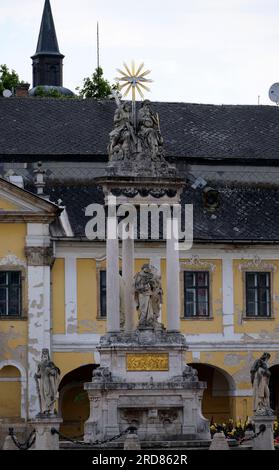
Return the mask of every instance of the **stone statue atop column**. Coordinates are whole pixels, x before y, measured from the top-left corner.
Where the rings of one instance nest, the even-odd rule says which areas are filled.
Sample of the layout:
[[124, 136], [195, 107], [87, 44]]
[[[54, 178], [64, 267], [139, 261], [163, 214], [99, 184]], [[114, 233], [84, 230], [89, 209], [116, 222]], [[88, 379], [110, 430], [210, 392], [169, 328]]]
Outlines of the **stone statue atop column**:
[[37, 386], [37, 391], [39, 396], [40, 408], [40, 414], [49, 415], [55, 415], [55, 402], [58, 397], [58, 390], [60, 378], [60, 371], [50, 359], [49, 352], [48, 348], [42, 350], [41, 360], [37, 367], [37, 371], [34, 376]]
[[109, 133], [110, 141], [108, 149], [110, 160], [114, 161], [119, 161], [129, 159], [135, 151], [136, 138], [135, 137], [135, 131], [132, 124], [131, 107], [127, 101], [123, 103], [119, 103], [114, 115], [114, 129]]
[[166, 161], [158, 114], [153, 111], [150, 100], [144, 100], [141, 104], [134, 122], [130, 103], [117, 100], [117, 107], [114, 114], [114, 127], [109, 136], [109, 142], [108, 149], [109, 159], [108, 172], [114, 174], [124, 174], [128, 173], [135, 176], [149, 175], [153, 175], [163, 176], [176, 174], [176, 170]]
[[270, 399], [269, 382], [271, 374], [269, 370], [268, 361], [270, 358], [270, 353], [264, 352], [260, 358], [255, 361], [250, 371], [251, 376], [251, 380], [253, 388], [253, 408], [256, 415], [273, 415], [273, 411], [270, 407]]
[[159, 124], [159, 119], [158, 115], [152, 109], [150, 100], [144, 100], [142, 103], [138, 113], [138, 135], [140, 139], [142, 145], [142, 149], [144, 153], [150, 155], [151, 160], [155, 160], [158, 158], [163, 156], [163, 140], [160, 129]]
[[139, 320], [138, 327], [154, 328], [159, 325], [158, 319], [160, 314], [160, 310], [162, 302], [163, 294], [161, 282], [161, 278], [158, 273], [156, 268], [148, 264], [144, 264], [142, 267], [140, 272], [136, 274], [134, 279], [135, 293], [136, 306], [139, 316]]

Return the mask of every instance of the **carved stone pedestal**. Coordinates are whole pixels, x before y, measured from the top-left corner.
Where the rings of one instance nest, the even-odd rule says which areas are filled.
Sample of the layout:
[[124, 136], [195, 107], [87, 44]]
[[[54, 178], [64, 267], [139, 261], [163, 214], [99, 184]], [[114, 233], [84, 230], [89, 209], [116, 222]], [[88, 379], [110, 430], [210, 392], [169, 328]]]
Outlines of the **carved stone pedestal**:
[[229, 446], [226, 438], [223, 432], [219, 432], [214, 434], [212, 442], [210, 446], [209, 450], [229, 450]]
[[209, 423], [201, 414], [201, 401], [206, 384], [198, 380], [197, 372], [189, 366], [185, 365], [184, 354], [187, 349], [183, 335], [162, 330], [137, 330], [129, 334], [108, 334], [101, 338], [100, 353], [100, 368], [94, 371], [92, 382], [84, 384], [90, 400], [90, 416], [85, 425], [85, 434], [84, 439], [88, 442], [112, 437], [124, 431], [131, 425], [136, 427], [140, 441], [153, 441], [173, 439], [210, 439]]
[[140, 442], [137, 434], [135, 433], [129, 433], [126, 437], [124, 444], [124, 450], [140, 450], [141, 448]]
[[64, 421], [56, 416], [50, 416], [38, 415], [37, 418], [30, 423], [35, 429], [36, 433], [36, 438], [34, 447], [31, 449], [38, 450], [59, 450], [59, 436], [57, 433], [53, 433], [50, 431], [54, 428], [59, 432], [60, 424]]
[[15, 444], [14, 443], [11, 436], [7, 435], [9, 436], [6, 436], [2, 450], [19, 450]]
[[254, 415], [252, 419], [255, 425], [255, 433], [259, 433], [261, 424], [266, 426], [266, 430], [254, 439], [254, 443], [253, 450], [274, 450], [273, 427], [275, 416]]

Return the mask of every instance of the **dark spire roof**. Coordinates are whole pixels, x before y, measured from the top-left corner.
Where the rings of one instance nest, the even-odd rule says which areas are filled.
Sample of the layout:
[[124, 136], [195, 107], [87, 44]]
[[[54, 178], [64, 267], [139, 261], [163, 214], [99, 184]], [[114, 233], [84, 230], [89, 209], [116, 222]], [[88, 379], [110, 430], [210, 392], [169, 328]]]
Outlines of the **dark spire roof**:
[[34, 57], [40, 55], [50, 55], [48, 54], [64, 57], [60, 52], [58, 44], [52, 12], [50, 2], [49, 0], [45, 0], [45, 2], [40, 31], [38, 40], [36, 53]]

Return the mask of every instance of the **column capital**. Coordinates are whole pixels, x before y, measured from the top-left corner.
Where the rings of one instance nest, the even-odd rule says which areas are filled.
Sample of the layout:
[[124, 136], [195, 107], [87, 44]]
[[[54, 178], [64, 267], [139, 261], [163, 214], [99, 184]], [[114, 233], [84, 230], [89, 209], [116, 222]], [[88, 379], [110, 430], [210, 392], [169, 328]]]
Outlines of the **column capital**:
[[53, 252], [53, 248], [51, 246], [39, 247], [41, 246], [36, 246], [34, 247], [25, 247], [25, 253], [27, 260], [28, 267], [29, 266], [51, 266], [54, 260]]

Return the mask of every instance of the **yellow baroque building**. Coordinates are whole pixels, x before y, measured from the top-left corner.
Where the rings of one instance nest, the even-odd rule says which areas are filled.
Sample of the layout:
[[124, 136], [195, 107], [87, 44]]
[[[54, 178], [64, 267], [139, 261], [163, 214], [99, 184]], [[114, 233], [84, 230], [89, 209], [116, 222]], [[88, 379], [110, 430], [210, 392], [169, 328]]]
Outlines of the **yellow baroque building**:
[[[62, 433], [72, 436], [82, 435], [84, 423], [89, 413], [89, 401], [82, 384], [91, 381], [93, 369], [99, 366], [99, 355], [96, 346], [106, 330], [106, 243], [103, 237], [90, 241], [86, 235], [86, 227], [93, 214], [91, 204], [105, 205], [104, 196], [94, 179], [104, 174], [108, 159], [107, 152], [108, 136], [113, 126], [115, 103], [111, 100], [44, 98], [36, 97], [37, 87], [46, 83], [63, 94], [68, 94], [62, 83], [62, 56], [59, 51], [50, 4], [46, 3], [37, 50], [33, 60], [33, 87], [27, 95], [28, 86], [19, 86], [14, 97], [8, 99], [0, 98], [0, 428], [2, 440], [12, 422], [17, 431], [24, 433], [30, 419], [34, 418], [40, 409], [34, 376], [43, 348], [48, 348], [52, 359], [61, 371], [58, 410], [63, 419]], [[274, 106], [223, 106], [163, 102], [154, 104], [160, 118], [167, 158], [185, 181], [181, 203], [193, 206], [193, 245], [189, 250], [180, 250], [180, 329], [189, 345], [184, 361], [196, 368], [200, 379], [208, 382], [202, 404], [204, 415], [216, 422], [245, 419], [253, 414], [250, 369], [254, 361], [265, 351], [270, 353], [271, 389], [271, 406], [279, 413], [279, 219], [278, 213], [279, 108]], [[167, 321], [166, 307], [167, 301], [165, 243], [158, 236], [157, 240], [140, 240], [135, 243], [135, 273], [146, 263], [154, 265], [161, 274], [164, 293], [161, 315], [163, 324]], [[52, 50], [52, 64], [45, 60], [47, 50]]]
[[[0, 185], [0, 332], [1, 336], [0, 365], [0, 415], [4, 428], [11, 422], [19, 424], [33, 418], [38, 411], [34, 376], [42, 348], [48, 347], [55, 363], [61, 371], [59, 410], [63, 418], [63, 431], [69, 435], [80, 435], [89, 412], [88, 398], [83, 390], [83, 383], [91, 380], [93, 368], [98, 366], [97, 342], [106, 329], [104, 275], [106, 267], [105, 242], [75, 239], [69, 231], [69, 220], [62, 208], [1, 178]], [[278, 382], [279, 356], [278, 349], [279, 281], [279, 259], [276, 246], [212, 244], [194, 244], [190, 252], [180, 253], [181, 299], [181, 330], [185, 335], [189, 348], [184, 361], [198, 369], [199, 378], [208, 382], [203, 401], [204, 416], [217, 422], [242, 419], [252, 415], [252, 390], [250, 382], [250, 369], [253, 362], [264, 351], [271, 352], [271, 391], [273, 407], [278, 411]], [[135, 249], [135, 273], [148, 261], [160, 270], [164, 289], [166, 293], [165, 242], [137, 242]], [[265, 285], [267, 298], [266, 313], [255, 303], [260, 311], [250, 313], [247, 294], [252, 279]], [[187, 281], [198, 298], [202, 298], [205, 304], [187, 302], [188, 291]], [[165, 298], [162, 309], [162, 320], [166, 325], [166, 303]], [[194, 286], [201, 282], [202, 296]], [[64, 229], [65, 234], [58, 236], [54, 234]]]

